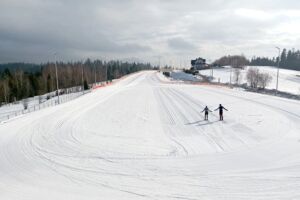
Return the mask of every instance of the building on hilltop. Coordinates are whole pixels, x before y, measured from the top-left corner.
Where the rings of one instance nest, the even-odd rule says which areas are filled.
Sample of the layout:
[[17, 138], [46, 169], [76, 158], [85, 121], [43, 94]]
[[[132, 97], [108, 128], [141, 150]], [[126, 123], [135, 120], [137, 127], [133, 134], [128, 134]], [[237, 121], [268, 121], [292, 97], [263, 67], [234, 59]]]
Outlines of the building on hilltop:
[[197, 70], [206, 69], [210, 67], [208, 66], [210, 65], [206, 64], [206, 60], [200, 57], [198, 58], [194, 59], [196, 60], [191, 60], [191, 64], [192, 66], [191, 70]]

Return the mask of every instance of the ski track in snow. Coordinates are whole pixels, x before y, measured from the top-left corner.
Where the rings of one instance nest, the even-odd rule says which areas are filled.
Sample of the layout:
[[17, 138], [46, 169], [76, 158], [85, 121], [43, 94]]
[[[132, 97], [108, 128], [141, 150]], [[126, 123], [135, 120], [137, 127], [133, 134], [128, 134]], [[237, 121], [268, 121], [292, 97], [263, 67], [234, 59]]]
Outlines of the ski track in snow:
[[[161, 74], [153, 71], [147, 71], [134, 74], [109, 87], [100, 89], [70, 102], [31, 113], [7, 122], [0, 125], [0, 199], [8, 200], [57, 199], [169, 199], [222, 199], [226, 200], [243, 199], [300, 199], [300, 103], [296, 101], [223, 88], [178, 84], [169, 84]], [[204, 121], [202, 110], [207, 104], [212, 111], [221, 103], [230, 111], [224, 113], [225, 122], [218, 121], [218, 111], [209, 114], [209, 121]]]

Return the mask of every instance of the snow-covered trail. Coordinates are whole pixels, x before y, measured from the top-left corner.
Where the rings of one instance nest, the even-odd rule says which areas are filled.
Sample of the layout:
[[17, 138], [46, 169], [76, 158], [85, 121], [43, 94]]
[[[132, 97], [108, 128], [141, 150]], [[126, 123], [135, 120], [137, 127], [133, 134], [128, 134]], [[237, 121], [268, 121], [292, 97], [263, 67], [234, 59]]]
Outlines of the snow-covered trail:
[[[177, 84], [170, 84], [160, 81], [161, 75], [155, 72], [149, 71], [131, 75], [112, 86], [100, 89], [67, 103], [35, 112], [0, 125], [0, 199], [24, 200], [41, 199], [90, 199], [253, 199], [300, 199], [300, 102], [218, 87]], [[210, 114], [208, 122], [203, 121], [202, 109], [207, 104], [211, 110], [216, 108], [220, 102], [230, 111], [225, 112], [225, 122], [218, 121], [217, 111]]]

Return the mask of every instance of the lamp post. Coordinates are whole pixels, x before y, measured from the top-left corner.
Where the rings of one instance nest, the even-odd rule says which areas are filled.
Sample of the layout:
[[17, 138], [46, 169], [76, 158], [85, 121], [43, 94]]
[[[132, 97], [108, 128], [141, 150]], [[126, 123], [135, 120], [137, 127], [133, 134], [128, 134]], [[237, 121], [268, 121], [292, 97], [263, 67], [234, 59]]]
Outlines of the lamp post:
[[161, 56], [158, 56], [158, 67], [160, 71], [161, 65]]
[[230, 66], [230, 86], [232, 83], [232, 66]]
[[81, 61], [82, 75], [81, 73], [82, 83], [82, 88], [83, 86], [82, 90], [83, 94], [84, 92], [84, 70], [83, 61]]
[[56, 78], [57, 93], [58, 97], [58, 104], [60, 104], [59, 89], [58, 78], [57, 65], [57, 61], [56, 57], [57, 53], [56, 52], [54, 53], [55, 59], [55, 64]]
[[209, 64], [211, 68], [211, 75], [213, 81], [214, 77], [213, 79], [214, 76], [214, 73], [212, 63], [210, 58], [208, 61], [210, 64]]
[[106, 69], [105, 73], [106, 85], [108, 81], [108, 74], [107, 76], [108, 71], [108, 67], [106, 62], [105, 67], [105, 71]]
[[107, 68], [108, 63], [106, 61], [106, 57], [104, 56], [102, 57], [101, 58], [101, 62], [102, 62], [101, 66], [105, 66], [105, 84], [107, 84], [108, 74], [107, 76], [108, 70], [108, 66]]
[[94, 60], [94, 80], [95, 78], [94, 82], [95, 88], [96, 86], [96, 80], [97, 82], [96, 73], [96, 64]]
[[277, 73], [276, 88], [276, 96], [278, 92], [278, 88], [279, 74], [279, 68], [280, 64], [279, 66], [280, 62], [280, 51], [281, 51], [279, 47], [275, 47], [277, 50], [278, 48], [278, 58], [277, 69]]

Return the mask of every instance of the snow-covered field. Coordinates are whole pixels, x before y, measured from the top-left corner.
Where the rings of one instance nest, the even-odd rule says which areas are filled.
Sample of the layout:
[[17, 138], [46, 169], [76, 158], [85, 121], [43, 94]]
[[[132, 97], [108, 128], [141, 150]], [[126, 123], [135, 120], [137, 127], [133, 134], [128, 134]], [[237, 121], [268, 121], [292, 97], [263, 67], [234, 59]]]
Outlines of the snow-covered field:
[[[287, 92], [294, 94], [300, 94], [300, 71], [290, 70], [284, 69], [280, 69], [279, 77], [279, 81], [278, 88], [280, 91]], [[225, 68], [214, 69], [213, 71], [214, 79], [213, 81], [217, 82], [219, 81], [222, 83], [229, 83], [230, 81], [230, 71], [232, 71], [232, 83], [234, 83], [233, 78], [234, 80], [234, 71], [229, 68], [231, 67], [227, 67]], [[258, 66], [254, 68], [258, 68], [261, 72], [265, 72], [271, 75], [272, 79], [271, 83], [266, 87], [269, 89], [274, 89], [276, 88], [277, 68], [272, 67]], [[242, 70], [241, 71], [241, 79], [242, 79], [241, 83], [246, 83], [246, 76], [247, 70], [251, 67], [249, 66]], [[200, 74], [209, 76], [211, 75], [211, 71], [209, 68], [208, 70], [203, 70], [200, 71], [199, 70]]]
[[[229, 200], [252, 199], [275, 200], [300, 199], [300, 102], [281, 98], [234, 90], [221, 87], [178, 84], [168, 84], [164, 77], [156, 72], [148, 71], [132, 75], [109, 87], [100, 89], [69, 102], [28, 114], [0, 125], [0, 200], [55, 200], [142, 199], [194, 199], [209, 200], [216, 199]], [[225, 122], [218, 121], [217, 111], [210, 114], [208, 122], [204, 121], [201, 111], [205, 105], [214, 110], [221, 102], [229, 111], [225, 113]]]

